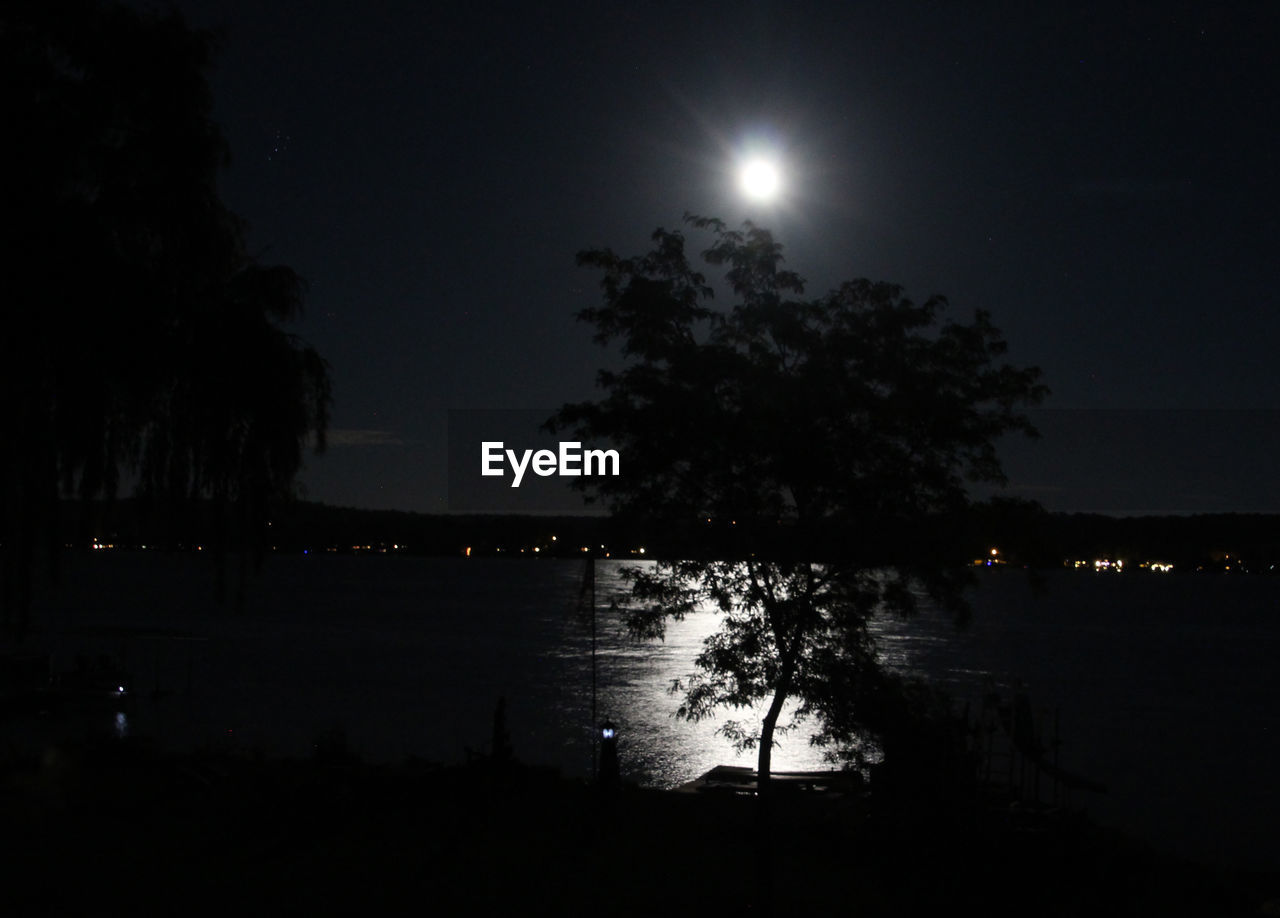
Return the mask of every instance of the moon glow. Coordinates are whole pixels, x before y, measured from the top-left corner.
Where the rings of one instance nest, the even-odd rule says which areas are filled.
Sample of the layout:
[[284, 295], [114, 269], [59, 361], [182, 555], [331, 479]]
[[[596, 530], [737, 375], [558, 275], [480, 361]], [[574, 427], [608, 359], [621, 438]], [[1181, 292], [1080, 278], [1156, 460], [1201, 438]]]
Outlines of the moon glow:
[[748, 197], [760, 201], [768, 201], [776, 196], [780, 183], [780, 177], [776, 166], [770, 161], [763, 159], [752, 159], [743, 165], [739, 177], [741, 189]]

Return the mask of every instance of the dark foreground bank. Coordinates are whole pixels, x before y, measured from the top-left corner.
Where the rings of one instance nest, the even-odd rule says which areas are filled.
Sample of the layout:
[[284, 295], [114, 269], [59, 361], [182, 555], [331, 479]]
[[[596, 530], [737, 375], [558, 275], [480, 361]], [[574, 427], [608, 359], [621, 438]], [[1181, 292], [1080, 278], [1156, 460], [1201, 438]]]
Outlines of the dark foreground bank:
[[978, 909], [984, 915], [1279, 915], [1280, 875], [1213, 870], [1172, 860], [1079, 818], [1012, 819], [998, 811], [879, 800], [865, 793], [832, 798], [793, 793], [778, 799], [762, 862], [754, 801], [749, 798], [621, 788], [611, 795], [540, 769], [489, 762], [445, 769], [420, 762], [385, 768], [358, 765], [337, 754], [312, 761], [258, 761], [232, 756], [165, 757], [128, 742], [47, 750], [40, 760], [11, 758], [5, 763], [0, 815], [10, 852], [0, 902], [3, 914], [126, 913], [378, 914], [499, 908], [504, 913], [626, 915], [763, 913], [761, 871], [768, 865], [776, 914], [912, 915]]

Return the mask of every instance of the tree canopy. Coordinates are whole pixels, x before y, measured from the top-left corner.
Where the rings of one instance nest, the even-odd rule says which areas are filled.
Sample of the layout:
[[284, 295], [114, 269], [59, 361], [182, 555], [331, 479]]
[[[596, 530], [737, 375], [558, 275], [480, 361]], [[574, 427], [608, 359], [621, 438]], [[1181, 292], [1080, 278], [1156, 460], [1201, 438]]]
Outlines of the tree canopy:
[[685, 685], [679, 714], [694, 719], [769, 702], [760, 724], [727, 720], [720, 730], [740, 748], [758, 748], [760, 793], [767, 791], [771, 751], [786, 701], [817, 724], [813, 738], [837, 759], [850, 756], [860, 730], [877, 724], [865, 701], [885, 684], [868, 623], [876, 613], [910, 613], [924, 594], [962, 613], [964, 572], [949, 562], [950, 537], [970, 503], [969, 485], [1003, 480], [994, 442], [1004, 433], [1035, 433], [1022, 410], [1047, 394], [1038, 370], [1005, 364], [1006, 343], [986, 312], [978, 311], [965, 323], [945, 319], [946, 300], [936, 295], [917, 305], [896, 285], [856, 278], [819, 297], [805, 298], [803, 278], [783, 268], [782, 247], [766, 229], [749, 223], [732, 230], [719, 220], [685, 215], [688, 225], [711, 236], [701, 260], [722, 273], [733, 304], [713, 309], [714, 287], [687, 254], [684, 233], [658, 229], [650, 252], [627, 258], [603, 248], [579, 253], [579, 264], [602, 272], [603, 304], [580, 312], [601, 345], [621, 348], [623, 366], [598, 373], [599, 400], [564, 405], [548, 426], [620, 450], [623, 476], [579, 479], [579, 485], [619, 515], [688, 533], [689, 557], [629, 568], [630, 594], [619, 603], [637, 637], [662, 637], [666, 622], [711, 607], [723, 618], [697, 659], [698, 670]]
[[176, 14], [158, 16], [91, 0], [11, 3], [0, 16], [0, 91], [11, 157], [4, 173], [4, 293], [9, 312], [8, 330], [0, 339], [0, 396], [9, 427], [0, 454], [0, 539], [4, 546], [4, 595], [7, 622], [22, 631], [39, 544], [55, 548], [57, 505], [65, 497], [112, 496], [124, 482], [135, 481], [143, 493], [168, 501], [212, 500], [223, 523], [219, 548], [235, 538], [248, 553], [271, 503], [290, 494], [307, 440], [322, 449], [330, 402], [329, 369], [319, 355], [283, 328], [301, 309], [304, 285], [292, 268], [261, 264], [246, 251], [243, 223], [223, 205], [217, 190], [218, 171], [228, 160], [227, 144], [213, 119], [207, 75], [214, 53], [213, 35], [188, 28]]

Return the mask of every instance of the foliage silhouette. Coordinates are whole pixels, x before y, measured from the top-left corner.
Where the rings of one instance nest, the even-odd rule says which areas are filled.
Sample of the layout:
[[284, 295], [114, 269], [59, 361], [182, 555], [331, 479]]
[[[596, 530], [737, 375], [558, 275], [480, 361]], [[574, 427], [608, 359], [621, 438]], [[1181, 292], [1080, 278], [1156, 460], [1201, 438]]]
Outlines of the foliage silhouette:
[[661, 639], [667, 622], [710, 607], [722, 613], [721, 627], [705, 642], [693, 677], [672, 687], [684, 695], [678, 714], [696, 721], [726, 708], [741, 712], [768, 702], [759, 724], [730, 719], [719, 730], [740, 749], [758, 749], [759, 796], [768, 798], [772, 751], [785, 705], [794, 701], [797, 721], [816, 719], [812, 741], [826, 746], [832, 760], [848, 759], [856, 741], [885, 714], [868, 702], [894, 683], [881, 673], [869, 620], [880, 613], [910, 614], [924, 595], [964, 616], [965, 571], [953, 564], [953, 542], [969, 504], [968, 484], [1003, 480], [993, 442], [1006, 432], [1036, 433], [1021, 410], [1046, 395], [1038, 370], [1004, 364], [1005, 341], [983, 311], [964, 324], [942, 320], [943, 297], [913, 304], [898, 286], [858, 278], [817, 299], [803, 299], [803, 280], [782, 267], [782, 248], [767, 230], [749, 223], [734, 231], [719, 220], [686, 215], [687, 224], [712, 236], [702, 260], [722, 271], [735, 303], [725, 311], [712, 309], [713, 287], [686, 255], [683, 233], [658, 229], [650, 253], [629, 258], [603, 248], [580, 253], [579, 264], [602, 271], [603, 305], [581, 311], [600, 344], [620, 346], [624, 367], [599, 372], [600, 400], [563, 405], [547, 427], [619, 449], [623, 475], [578, 479], [579, 487], [634, 524], [687, 533], [688, 557], [625, 570], [630, 594], [616, 601], [634, 636]]
[[209, 499], [220, 521], [219, 555], [234, 543], [248, 562], [272, 503], [289, 496], [307, 439], [321, 449], [331, 400], [328, 367], [316, 352], [281, 328], [301, 310], [303, 282], [288, 266], [262, 266], [245, 251], [243, 223], [222, 204], [217, 191], [218, 169], [228, 161], [227, 144], [211, 118], [212, 100], [206, 77], [216, 47], [212, 34], [188, 28], [176, 14], [160, 16], [88, 0], [9, 4], [0, 18], [3, 113], [15, 157], [3, 175], [6, 216], [3, 252], [9, 327], [0, 344], [0, 385], [10, 426], [0, 458], [0, 529], [6, 630], [19, 636], [27, 628], [33, 571], [48, 546], [48, 564], [55, 565], [56, 507], [63, 497], [113, 496], [124, 482], [134, 478], [143, 493], [170, 505]]

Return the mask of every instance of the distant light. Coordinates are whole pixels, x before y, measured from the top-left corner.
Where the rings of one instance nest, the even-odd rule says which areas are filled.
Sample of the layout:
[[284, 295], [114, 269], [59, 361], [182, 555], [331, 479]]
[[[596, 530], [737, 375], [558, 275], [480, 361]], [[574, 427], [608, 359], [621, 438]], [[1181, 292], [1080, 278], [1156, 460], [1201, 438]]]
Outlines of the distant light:
[[645, 554], [645, 548], [641, 546], [638, 550], [641, 555]]
[[989, 553], [993, 556], [997, 556], [998, 552], [997, 548], [992, 548]]
[[119, 685], [117, 690], [119, 694], [124, 694], [125, 690], [125, 688], [123, 685]]

